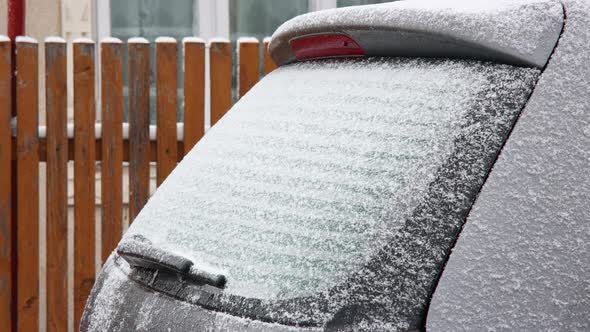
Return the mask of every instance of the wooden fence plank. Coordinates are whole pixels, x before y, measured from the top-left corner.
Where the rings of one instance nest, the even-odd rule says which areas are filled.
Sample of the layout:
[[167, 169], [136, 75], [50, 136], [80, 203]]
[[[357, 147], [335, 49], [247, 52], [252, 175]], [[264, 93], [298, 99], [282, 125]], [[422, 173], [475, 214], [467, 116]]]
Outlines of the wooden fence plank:
[[184, 53], [184, 134], [183, 140], [184, 142], [184, 154], [186, 155], [203, 136], [205, 127], [204, 123], [205, 117], [204, 111], [205, 107], [205, 44], [203, 40], [192, 38], [188, 38], [183, 41]]
[[244, 95], [258, 82], [260, 74], [259, 61], [260, 63], [259, 54], [260, 53], [259, 46], [259, 41], [255, 38], [243, 38], [238, 40], [238, 94], [240, 98]]
[[157, 185], [159, 186], [176, 166], [177, 144], [176, 124], [177, 100], [177, 58], [178, 54], [176, 40], [170, 38], [162, 39], [156, 39], [156, 77], [157, 111], [157, 155], [158, 159], [157, 164]]
[[277, 68], [277, 66], [270, 56], [269, 50], [270, 38], [268, 37], [264, 39], [263, 46], [263, 71], [264, 75], [266, 75], [273, 71], [273, 70]]
[[214, 40], [210, 42], [210, 89], [211, 111], [211, 127], [231, 108], [232, 98], [232, 81], [231, 66], [231, 53], [230, 42], [225, 40]]
[[78, 329], [87, 298], [95, 279], [95, 161], [96, 157], [95, 138], [95, 86], [94, 81], [95, 77], [94, 42], [88, 41], [77, 41], [73, 44], [74, 98], [74, 291], [74, 328]]
[[[46, 160], [46, 138], [39, 138], [39, 156], [41, 162]], [[152, 163], [157, 161], [156, 150], [156, 141], [150, 141], [149, 150], [149, 159]], [[101, 162], [102, 158], [102, 139], [97, 139], [95, 142], [95, 146], [96, 160]], [[179, 162], [183, 159], [184, 155], [184, 145], [182, 141], [178, 141], [177, 144], [177, 162]], [[74, 160], [74, 140], [70, 138], [68, 141], [68, 156], [69, 160]], [[123, 161], [129, 161], [129, 147], [128, 140], [123, 140]], [[13, 153], [12, 157], [15, 159], [16, 150], [13, 145]], [[13, 137], [13, 144], [16, 140]]]
[[13, 322], [13, 294], [12, 290], [13, 284], [13, 275], [16, 263], [13, 259], [13, 252], [12, 248], [13, 244], [12, 238], [14, 233], [14, 225], [12, 221], [12, 189], [11, 180], [12, 166], [11, 127], [10, 123], [11, 119], [12, 104], [11, 91], [11, 55], [12, 51], [10, 39], [5, 38], [0, 39], [0, 331], [11, 331]]
[[17, 115], [18, 119], [17, 132], [17, 263], [17, 331], [34, 331], [38, 330], [39, 296], [39, 195], [38, 172], [39, 168], [38, 153], [38, 43], [31, 39], [17, 38], [16, 42], [17, 104]]
[[68, 273], [67, 254], [68, 235], [67, 204], [67, 73], [66, 44], [64, 40], [54, 38], [45, 40], [46, 88], [47, 155], [47, 199], [46, 203], [47, 219], [47, 240], [46, 244], [47, 262], [47, 331], [67, 331], [68, 313], [68, 296], [67, 277]]
[[122, 79], [122, 60], [123, 50], [121, 40], [109, 39], [101, 43], [101, 84], [102, 148], [101, 181], [102, 220], [101, 227], [102, 262], [104, 263], [115, 248], [122, 235], [122, 173], [123, 151], [122, 130], [123, 108]]
[[149, 122], [150, 108], [149, 104], [150, 96], [150, 45], [147, 40], [135, 38], [129, 41], [128, 46], [129, 91], [129, 176], [131, 180], [129, 183], [129, 219], [131, 223], [139, 212], [147, 202], [150, 193], [149, 188], [149, 173], [150, 169], [149, 150], [150, 143], [149, 132]]

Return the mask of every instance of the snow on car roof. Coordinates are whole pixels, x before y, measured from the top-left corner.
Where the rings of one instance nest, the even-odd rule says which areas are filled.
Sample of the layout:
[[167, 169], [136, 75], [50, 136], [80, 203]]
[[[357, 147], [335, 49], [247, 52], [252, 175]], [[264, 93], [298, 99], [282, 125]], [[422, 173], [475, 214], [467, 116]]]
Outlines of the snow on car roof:
[[418, 0], [414, 1], [400, 1], [374, 5], [350, 7], [314, 12], [298, 16], [281, 25], [273, 35], [270, 47], [271, 55], [278, 65], [296, 60], [289, 45], [293, 39], [311, 34], [342, 33], [350, 35], [364, 50], [366, 55], [393, 56], [437, 56], [496, 60], [503, 63], [544, 67], [555, 46], [563, 25], [563, 8], [559, 2], [551, 0], [497, 0], [493, 1], [437, 0]]

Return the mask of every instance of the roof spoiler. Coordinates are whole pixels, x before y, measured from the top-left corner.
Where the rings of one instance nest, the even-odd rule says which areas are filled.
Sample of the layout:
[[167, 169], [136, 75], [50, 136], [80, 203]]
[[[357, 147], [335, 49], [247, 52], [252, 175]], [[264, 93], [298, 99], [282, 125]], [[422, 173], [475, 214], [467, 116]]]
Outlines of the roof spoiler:
[[560, 2], [551, 0], [489, 0], [485, 1], [435, 0], [416, 0], [325, 10], [297, 16], [280, 26], [272, 36], [269, 48], [272, 59], [279, 65], [309, 59], [345, 56], [399, 56], [464, 58], [543, 68], [546, 64], [559, 38], [564, 22], [563, 8]]

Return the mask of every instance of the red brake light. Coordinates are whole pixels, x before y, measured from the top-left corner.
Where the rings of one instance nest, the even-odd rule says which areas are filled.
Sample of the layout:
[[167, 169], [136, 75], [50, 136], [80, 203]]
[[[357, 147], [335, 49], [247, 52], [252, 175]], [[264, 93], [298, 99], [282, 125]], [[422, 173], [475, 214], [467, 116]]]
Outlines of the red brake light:
[[304, 36], [290, 41], [291, 48], [297, 60], [301, 61], [310, 59], [331, 57], [354, 56], [363, 56], [365, 53], [363, 49], [350, 37], [342, 34], [328, 34], [326, 35], [318, 35]]

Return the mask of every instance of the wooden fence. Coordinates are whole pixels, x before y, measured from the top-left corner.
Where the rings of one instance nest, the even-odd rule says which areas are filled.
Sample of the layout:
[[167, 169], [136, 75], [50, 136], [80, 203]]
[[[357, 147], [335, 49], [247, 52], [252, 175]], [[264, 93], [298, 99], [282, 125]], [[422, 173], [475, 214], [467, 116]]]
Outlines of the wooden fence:
[[[126, 45], [115, 39], [105, 39], [100, 44], [100, 68], [95, 61], [95, 44], [89, 40], [73, 41], [73, 124], [67, 124], [67, 45], [63, 40], [52, 38], [45, 40], [45, 94], [46, 126], [38, 126], [39, 75], [38, 68], [39, 47], [36, 41], [28, 38], [17, 38], [15, 43], [0, 37], [0, 331], [35, 331], [39, 329], [39, 251], [47, 255], [46, 286], [46, 330], [51, 331], [65, 331], [68, 327], [68, 272], [73, 270], [74, 325], [76, 330], [95, 276], [95, 161], [101, 161], [102, 220], [101, 225], [101, 257], [103, 263], [122, 236], [123, 162], [129, 162], [129, 206], [131, 221], [149, 199], [149, 162], [157, 162], [157, 185], [161, 183], [183, 157], [205, 133], [205, 100], [209, 97], [211, 126], [230, 109], [232, 101], [231, 46], [227, 40], [213, 40], [208, 44], [197, 38], [187, 38], [180, 44], [169, 38], [161, 38], [156, 41], [155, 59], [150, 59], [150, 43], [142, 39], [133, 39]], [[238, 42], [238, 94], [243, 96], [259, 79], [259, 41], [249, 39]], [[74, 163], [74, 265], [69, 267], [67, 262], [68, 242], [67, 161]], [[46, 249], [40, 248], [39, 229], [39, 162], [47, 162]], [[156, 63], [156, 127], [149, 125], [150, 85], [150, 60]], [[126, 46], [128, 54], [129, 122], [123, 124], [123, 53]], [[177, 68], [184, 69], [184, 123], [177, 123]], [[268, 42], [263, 43], [264, 75], [275, 68], [267, 53]], [[95, 75], [100, 75], [101, 108], [95, 111]], [[210, 96], [205, 91], [206, 53], [209, 52]], [[179, 66], [177, 56], [178, 46], [183, 47], [183, 64]], [[96, 112], [100, 112], [101, 123], [95, 123]], [[15, 60], [15, 76], [10, 68]], [[11, 92], [12, 87], [16, 90], [14, 101]], [[11, 116], [15, 105], [16, 117]]]

